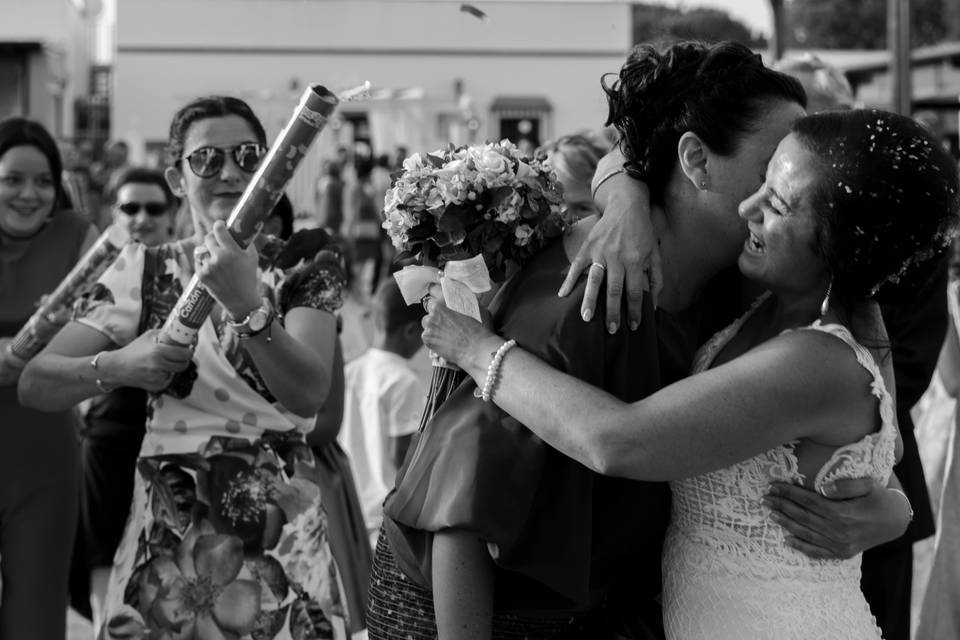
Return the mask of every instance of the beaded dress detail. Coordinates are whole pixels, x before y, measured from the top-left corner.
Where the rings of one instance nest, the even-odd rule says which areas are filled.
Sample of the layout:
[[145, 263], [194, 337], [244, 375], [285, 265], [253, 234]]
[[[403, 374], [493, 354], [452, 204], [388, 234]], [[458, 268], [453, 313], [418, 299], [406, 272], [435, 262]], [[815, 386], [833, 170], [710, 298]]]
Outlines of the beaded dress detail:
[[[664, 585], [663, 594], [665, 628], [668, 639], [812, 639], [817, 638], [880, 639], [881, 633], [860, 590], [860, 555], [846, 560], [814, 560], [785, 545], [784, 530], [770, 518], [770, 511], [761, 501], [772, 481], [803, 482], [795, 452], [798, 441], [793, 441], [726, 468], [671, 483], [672, 515], [663, 556]], [[816, 476], [815, 486], [818, 491], [831, 479], [873, 476], [886, 484], [895, 461], [896, 430], [894, 405], [872, 356], [842, 325], [817, 323], [801, 329], [828, 332], [848, 344], [860, 363], [873, 377], [869, 392], [879, 400], [880, 429], [851, 444], [838, 448]], [[748, 312], [702, 347], [694, 363], [694, 373], [706, 370], [764, 298]]]

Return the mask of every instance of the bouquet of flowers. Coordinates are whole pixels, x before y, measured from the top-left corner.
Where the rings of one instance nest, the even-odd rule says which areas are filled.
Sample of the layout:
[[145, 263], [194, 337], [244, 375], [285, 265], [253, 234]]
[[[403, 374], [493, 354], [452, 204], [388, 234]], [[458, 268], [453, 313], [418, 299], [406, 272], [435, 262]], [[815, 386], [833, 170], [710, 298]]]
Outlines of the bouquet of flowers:
[[561, 214], [562, 188], [548, 163], [538, 158], [526, 158], [512, 142], [504, 140], [498, 143], [464, 146], [407, 158], [386, 196], [383, 225], [397, 249], [420, 254], [422, 260], [441, 268], [449, 261], [482, 256], [493, 282], [503, 282], [509, 261], [520, 266], [543, 247], [549, 240], [560, 235], [566, 226]]
[[[490, 289], [490, 281], [502, 283], [510, 266], [520, 267], [567, 227], [561, 212], [562, 187], [548, 163], [542, 158], [527, 158], [508, 139], [500, 142], [457, 147], [407, 158], [386, 196], [383, 225], [397, 250], [418, 254], [421, 263], [435, 268], [408, 267], [395, 275], [407, 304], [418, 304], [432, 283], [440, 282], [446, 302], [452, 309], [480, 318], [476, 295]], [[421, 430], [462, 379], [461, 373], [436, 361], [427, 404], [421, 424]]]

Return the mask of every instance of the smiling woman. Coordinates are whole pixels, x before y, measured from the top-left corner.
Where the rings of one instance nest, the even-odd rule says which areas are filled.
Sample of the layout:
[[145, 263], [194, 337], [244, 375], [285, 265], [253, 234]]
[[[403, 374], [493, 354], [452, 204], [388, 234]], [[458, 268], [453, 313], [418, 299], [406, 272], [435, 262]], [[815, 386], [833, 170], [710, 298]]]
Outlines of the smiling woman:
[[[66, 610], [67, 570], [76, 519], [76, 482], [77, 458], [73, 422], [68, 412], [42, 413], [19, 403], [16, 386], [25, 362], [9, 353], [10, 340], [31, 316], [41, 295], [52, 292], [96, 235], [94, 230], [78, 213], [59, 209], [63, 199], [60, 185], [61, 161], [52, 136], [39, 124], [19, 117], [0, 122], [0, 423], [0, 544], [4, 582], [3, 605], [0, 609], [0, 637], [63, 640], [65, 617], [49, 614]], [[38, 331], [56, 330], [42, 321]]]
[[[772, 635], [880, 639], [881, 633], [861, 591], [860, 554], [852, 553], [836, 559], [810, 558], [795, 549], [782, 518], [771, 516], [768, 489], [774, 481], [800, 485], [827, 496], [836, 480], [869, 477], [886, 486], [901, 447], [896, 424], [891, 375], [880, 367], [889, 354], [874, 295], [944, 250], [957, 229], [960, 192], [955, 163], [928, 132], [910, 118], [879, 111], [851, 111], [812, 115], [795, 122], [769, 162], [766, 183], [739, 208], [752, 236], [742, 245], [740, 265], [745, 274], [769, 290], [743, 316], [710, 339], [697, 353], [692, 375], [632, 404], [550, 367], [539, 357], [511, 345], [476, 321], [432, 302], [424, 325], [423, 342], [445, 359], [461, 366], [478, 384], [494, 388], [493, 401], [550, 445], [602, 475], [642, 480], [669, 480], [673, 499], [663, 558], [664, 623], [668, 640], [768, 638]], [[901, 507], [908, 501], [895, 483], [893, 490]]]
[[[287, 243], [265, 239], [265, 250], [239, 246], [224, 223], [257, 169], [265, 147], [265, 131], [247, 104], [232, 97], [215, 96], [192, 101], [175, 115], [170, 129], [169, 160], [164, 177], [174, 193], [184, 198], [193, 218], [196, 236], [153, 248], [131, 243], [108, 269], [77, 315], [27, 368], [19, 388], [24, 401], [39, 408], [64, 407], [122, 384], [147, 391], [146, 434], [140, 449], [131, 515], [116, 555], [105, 603], [103, 638], [156, 637], [177, 628], [183, 637], [324, 637], [342, 639], [363, 628], [363, 589], [340, 570], [358, 563], [335, 529], [346, 523], [326, 517], [332, 506], [322, 468], [307, 442], [318, 412], [343, 376], [333, 312], [340, 306], [344, 275], [340, 254], [324, 232], [308, 233]], [[217, 301], [192, 346], [162, 343], [158, 331], [192, 277], [197, 277]], [[150, 218], [151, 193], [126, 191], [118, 215]], [[319, 439], [333, 440], [335, 433], [320, 433]]]

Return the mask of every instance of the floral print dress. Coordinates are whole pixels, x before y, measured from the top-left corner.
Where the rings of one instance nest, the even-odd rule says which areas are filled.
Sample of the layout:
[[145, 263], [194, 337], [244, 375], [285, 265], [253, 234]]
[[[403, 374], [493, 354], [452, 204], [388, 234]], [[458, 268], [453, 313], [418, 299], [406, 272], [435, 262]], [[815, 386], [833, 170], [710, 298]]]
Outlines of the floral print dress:
[[[303, 437], [313, 426], [313, 418], [302, 418], [286, 410], [269, 392], [240, 341], [226, 323], [224, 313], [216, 309], [201, 328], [191, 367], [176, 376], [167, 391], [149, 396], [145, 436], [138, 461], [132, 509], [110, 579], [102, 638], [303, 640], [348, 638], [351, 630], [341, 576], [331, 552], [317, 460]], [[123, 347], [146, 329], [160, 328], [192, 274], [192, 243], [187, 241], [154, 248], [129, 245], [78, 309], [79, 321], [104, 333]], [[280, 319], [291, 308], [304, 306], [332, 312], [340, 306], [343, 274], [338, 254], [299, 244], [299, 258], [273, 243], [261, 249], [261, 294], [271, 299]]]

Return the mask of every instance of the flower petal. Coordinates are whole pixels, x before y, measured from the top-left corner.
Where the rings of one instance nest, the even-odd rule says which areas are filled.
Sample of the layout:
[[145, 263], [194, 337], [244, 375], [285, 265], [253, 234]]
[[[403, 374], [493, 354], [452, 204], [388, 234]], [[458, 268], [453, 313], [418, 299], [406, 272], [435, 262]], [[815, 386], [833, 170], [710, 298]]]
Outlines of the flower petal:
[[207, 615], [203, 615], [197, 618], [196, 629], [196, 635], [190, 640], [239, 640], [240, 636], [227, 630], [221, 628], [211, 616]]
[[128, 605], [121, 605], [118, 611], [108, 617], [102, 631], [104, 640], [143, 640], [146, 635], [146, 625], [140, 613]]
[[209, 576], [216, 585], [226, 585], [235, 579], [243, 566], [243, 543], [239, 537], [221, 534], [201, 535], [197, 540], [193, 550], [193, 558], [198, 576]]
[[169, 597], [156, 598], [150, 606], [149, 619], [163, 629], [179, 632], [173, 636], [187, 638], [191, 636], [184, 632], [192, 627], [192, 623], [196, 614], [187, 607], [180, 596], [179, 588]]
[[200, 536], [214, 533], [214, 528], [207, 520], [203, 519], [196, 522], [190, 527], [177, 549], [177, 556], [176, 561], [180, 569], [187, 578], [195, 578], [197, 573], [194, 561], [194, 548], [197, 541]]
[[158, 596], [166, 596], [174, 582], [178, 579], [182, 580], [182, 575], [180, 570], [169, 556], [159, 556], [151, 560], [140, 576], [139, 587], [139, 601], [148, 607]]
[[225, 587], [214, 604], [213, 613], [216, 620], [223, 629], [242, 635], [250, 633], [253, 629], [260, 611], [261, 588], [258, 582], [246, 580], [238, 580]]

